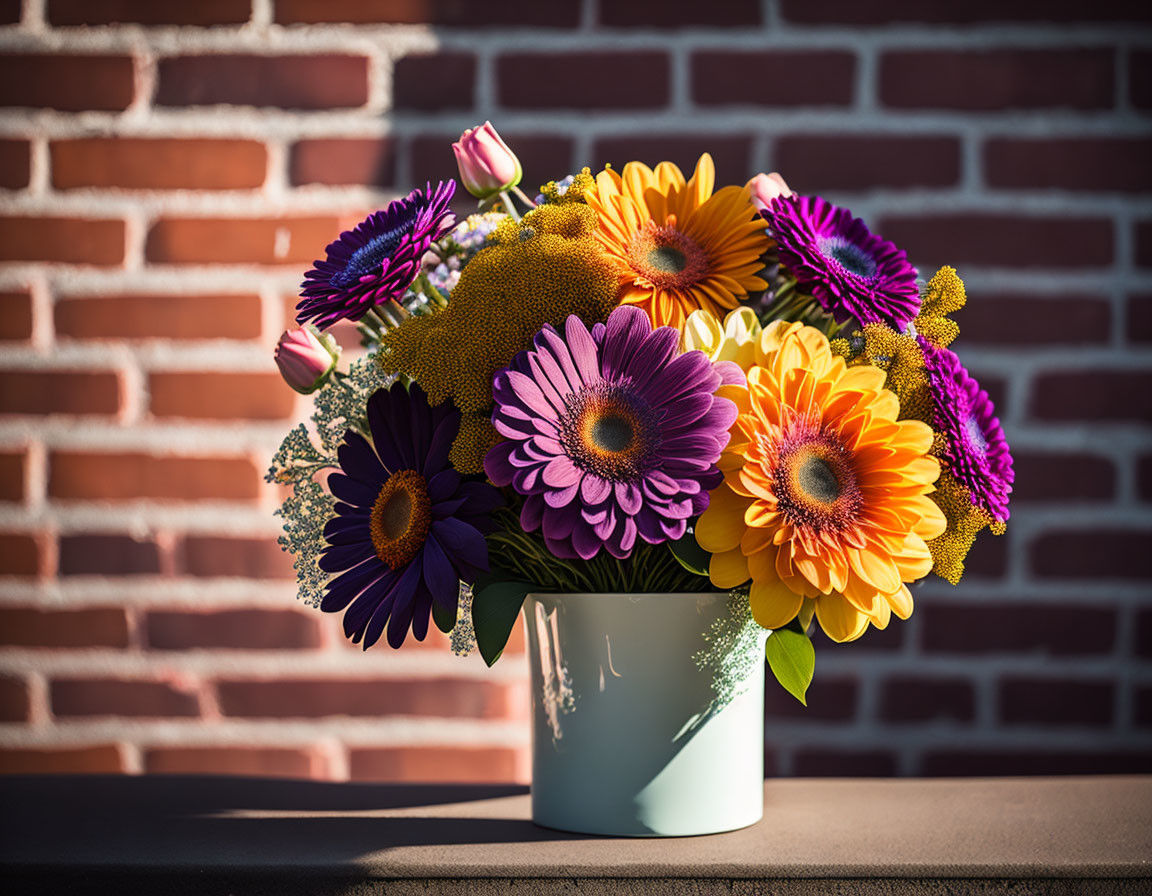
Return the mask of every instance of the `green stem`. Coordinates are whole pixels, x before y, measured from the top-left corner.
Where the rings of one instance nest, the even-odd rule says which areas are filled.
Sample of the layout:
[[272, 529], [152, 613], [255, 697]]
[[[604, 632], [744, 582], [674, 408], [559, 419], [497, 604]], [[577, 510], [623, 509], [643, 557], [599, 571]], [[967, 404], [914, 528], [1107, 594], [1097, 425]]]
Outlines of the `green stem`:
[[519, 213], [518, 213], [512, 200], [506, 191], [500, 191], [498, 194], [505, 208], [509, 215], [514, 221], [518, 222], [522, 219]]
[[536, 207], [536, 203], [525, 194], [518, 185], [512, 188], [514, 193], [531, 209]]

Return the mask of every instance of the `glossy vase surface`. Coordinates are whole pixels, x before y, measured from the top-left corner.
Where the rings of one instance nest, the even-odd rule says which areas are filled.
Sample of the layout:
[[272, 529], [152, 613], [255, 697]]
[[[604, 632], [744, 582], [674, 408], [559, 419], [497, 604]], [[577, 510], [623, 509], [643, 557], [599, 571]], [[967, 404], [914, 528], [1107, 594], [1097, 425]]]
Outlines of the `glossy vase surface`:
[[718, 698], [716, 670], [700, 660], [710, 633], [730, 615], [728, 594], [533, 594], [525, 602], [533, 707], [532, 812], [535, 823], [560, 830], [620, 836], [688, 836], [734, 830], [757, 822], [763, 815], [764, 671], [762, 639], [743, 644], [750, 660], [733, 696]]

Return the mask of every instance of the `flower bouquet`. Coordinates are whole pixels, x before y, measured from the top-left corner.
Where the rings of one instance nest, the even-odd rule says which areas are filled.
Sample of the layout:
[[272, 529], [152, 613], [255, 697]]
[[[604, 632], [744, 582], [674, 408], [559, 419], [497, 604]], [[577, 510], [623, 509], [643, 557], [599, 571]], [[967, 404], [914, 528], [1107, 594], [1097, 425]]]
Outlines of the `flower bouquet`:
[[[1013, 475], [1008, 447], [990, 401], [949, 348], [966, 292], [955, 270], [945, 267], [923, 282], [902, 250], [821, 197], [793, 193], [777, 173], [716, 189], [713, 161], [704, 154], [688, 178], [671, 162], [581, 172], [544, 185], [533, 200], [519, 188], [522, 167], [488, 123], [453, 144], [463, 185], [480, 200], [478, 212], [457, 223], [450, 210], [454, 181], [415, 190], [341, 235], [305, 275], [295, 331], [283, 335], [276, 358], [289, 384], [316, 397], [312, 426], [293, 429], [276, 455], [268, 479], [294, 486], [281, 511], [303, 599], [327, 612], [343, 612], [345, 635], [367, 648], [384, 638], [394, 649], [436, 625], [462, 654], [475, 646], [491, 666], [524, 608], [535, 689], [534, 813], [546, 825], [621, 833], [685, 833], [728, 829], [760, 818], [763, 656], [778, 681], [802, 702], [814, 671], [813, 626], [840, 643], [912, 614], [911, 585], [932, 572], [955, 584], [977, 533], [1004, 531]], [[693, 824], [667, 820], [751, 782], [755, 804]], [[743, 772], [719, 781], [700, 770], [707, 751], [733, 753], [732, 738], [753, 740]], [[343, 371], [327, 328], [354, 320], [367, 354]], [[699, 712], [670, 707], [660, 720], [628, 718], [676, 693], [705, 704]], [[635, 678], [656, 694], [632, 694], [600, 711], [592, 695], [614, 694]], [[631, 764], [608, 733], [622, 728], [628, 742], [646, 757]], [[626, 822], [588, 820], [615, 797]], [[654, 653], [669, 643], [680, 672], [669, 673]], [[574, 775], [573, 753], [605, 753]], [[667, 675], [703, 675], [707, 693]], [[580, 804], [578, 819], [554, 807]], [[586, 654], [592, 673], [574, 671]]]

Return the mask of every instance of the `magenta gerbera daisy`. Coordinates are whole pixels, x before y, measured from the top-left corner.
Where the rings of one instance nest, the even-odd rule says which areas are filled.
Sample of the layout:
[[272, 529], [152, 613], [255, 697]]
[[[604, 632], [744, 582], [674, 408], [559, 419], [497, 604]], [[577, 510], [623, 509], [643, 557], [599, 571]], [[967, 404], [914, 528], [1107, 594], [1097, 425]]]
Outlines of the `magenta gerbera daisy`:
[[470, 583], [489, 567], [485, 533], [492, 530], [491, 512], [503, 503], [497, 490], [485, 482], [464, 479], [448, 462], [448, 452], [459, 428], [461, 414], [447, 402], [432, 409], [419, 385], [396, 385], [375, 391], [366, 405], [371, 442], [350, 428], [337, 452], [341, 471], [328, 476], [328, 487], [338, 500], [323, 533], [327, 543], [319, 562], [320, 570], [337, 575], [327, 583], [321, 609], [327, 612], [343, 612], [345, 635], [369, 648], [387, 628], [387, 643], [398, 649], [410, 628], [418, 640], [425, 639], [434, 602], [448, 619], [455, 621], [460, 580]]
[[645, 312], [634, 306], [620, 306], [590, 332], [577, 316], [568, 317], [562, 334], [548, 325], [535, 338], [533, 348], [521, 353], [495, 379], [493, 425], [505, 440], [486, 454], [485, 469], [492, 481], [525, 495], [520, 521], [526, 532], [541, 529], [549, 549], [558, 557], [590, 559], [603, 548], [616, 558], [629, 557], [638, 538], [653, 545], [684, 536], [688, 520], [707, 508], [709, 491], [723, 479], [716, 465], [738, 411], [733, 402], [714, 393], [725, 382], [743, 382], [743, 375], [732, 363], [714, 364], [701, 351], [678, 353], [679, 333], [670, 327], [653, 328]]
[[840, 322], [852, 318], [862, 324], [882, 322], [901, 330], [916, 316], [920, 303], [915, 271], [904, 252], [893, 243], [871, 233], [860, 219], [854, 218], [849, 210], [835, 206], [820, 197], [795, 195], [777, 197], [763, 213], [771, 234], [777, 242], [780, 262], [792, 273], [801, 289], [809, 291]]
[[394, 201], [385, 209], [374, 213], [350, 231], [346, 231], [326, 248], [326, 259], [315, 261], [301, 286], [301, 300], [297, 306], [297, 323], [302, 324], [311, 321], [322, 330], [343, 319], [358, 320], [373, 306], [391, 301], [398, 301], [420, 273], [422, 260], [430, 245], [448, 233], [452, 225], [449, 203], [455, 190], [455, 181], [414, 190], [405, 198]]
[[989, 396], [962, 365], [956, 354], [948, 349], [935, 346], [923, 337], [918, 337], [935, 405], [933, 429], [943, 435], [942, 460], [955, 479], [969, 491], [973, 504], [987, 512], [993, 520], [1003, 523], [1009, 519], [1008, 506], [1014, 475], [1009, 447]]

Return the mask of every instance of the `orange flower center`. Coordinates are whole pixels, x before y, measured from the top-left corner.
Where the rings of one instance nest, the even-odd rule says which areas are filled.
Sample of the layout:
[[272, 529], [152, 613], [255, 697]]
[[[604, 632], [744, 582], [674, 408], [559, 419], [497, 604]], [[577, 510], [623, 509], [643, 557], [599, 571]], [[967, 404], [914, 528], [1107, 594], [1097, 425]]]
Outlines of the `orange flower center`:
[[633, 233], [627, 248], [627, 258], [632, 269], [648, 286], [666, 289], [690, 287], [705, 277], [709, 268], [709, 261], [706, 252], [688, 236], [676, 228], [676, 216], [668, 216], [666, 224], [661, 226], [650, 220]]
[[377, 556], [393, 570], [400, 569], [415, 556], [423, 545], [431, 522], [431, 507], [424, 478], [413, 470], [401, 470], [392, 474], [381, 488], [370, 515], [370, 534]]

